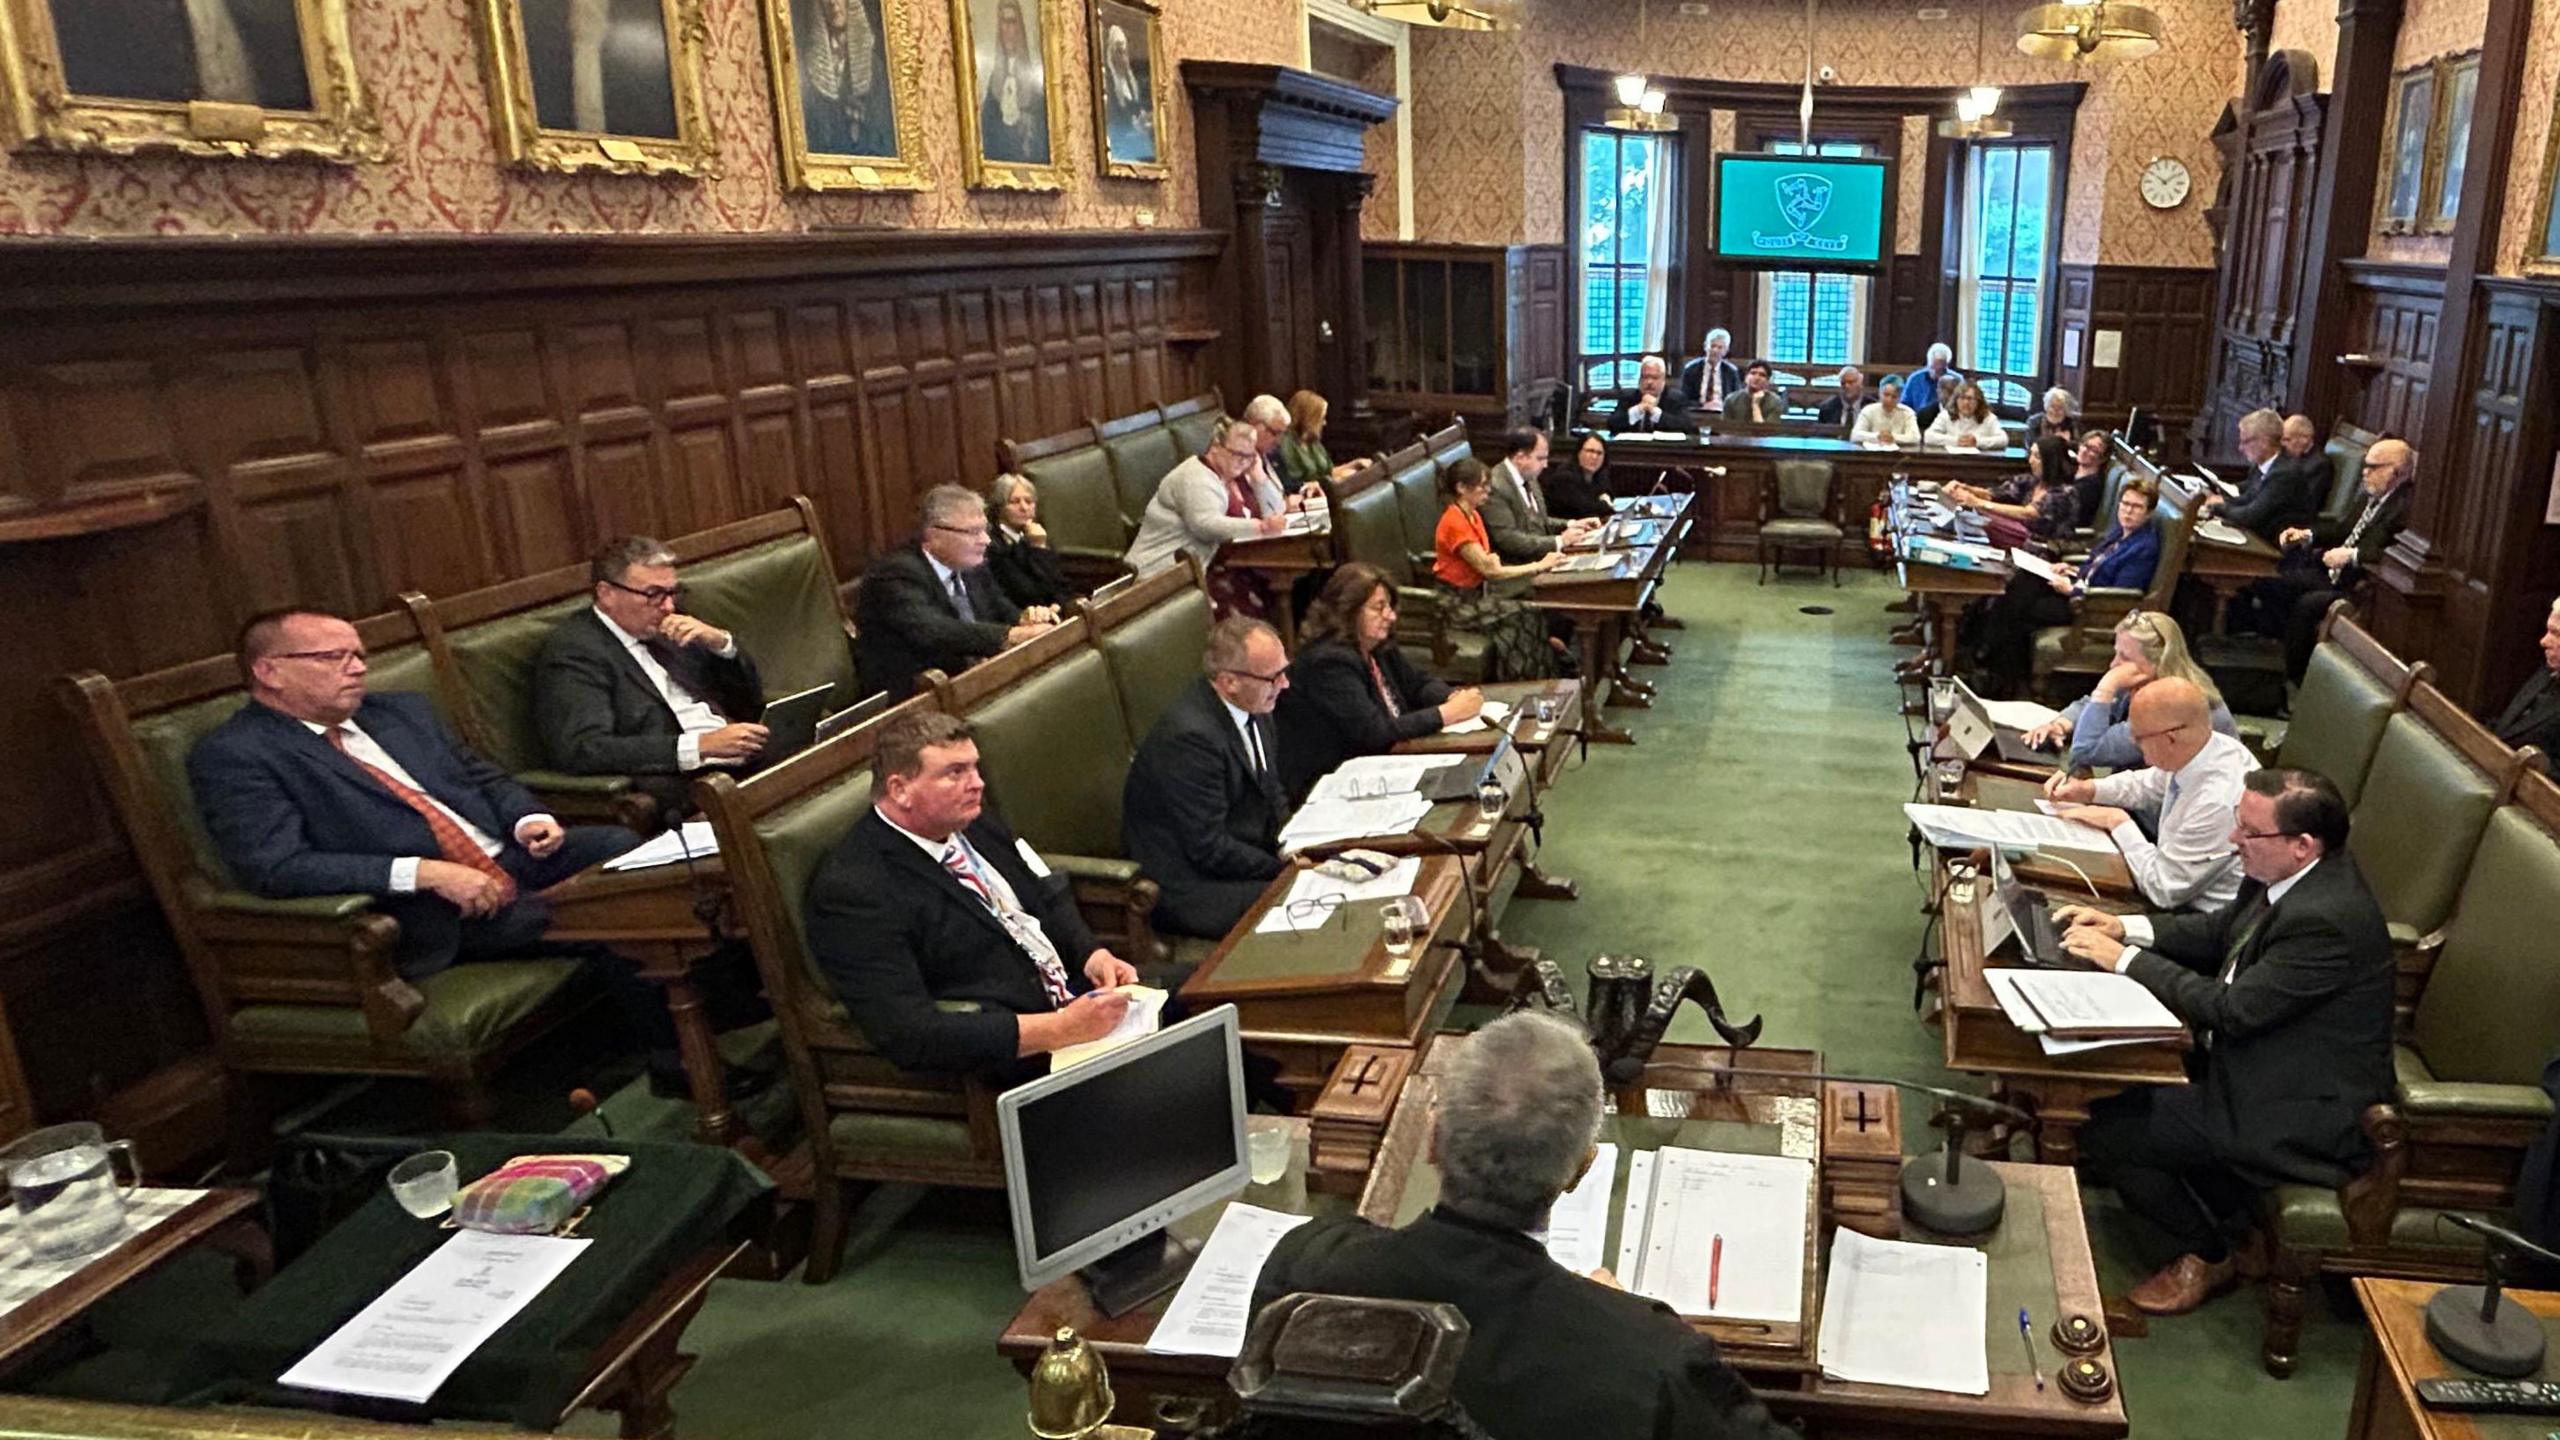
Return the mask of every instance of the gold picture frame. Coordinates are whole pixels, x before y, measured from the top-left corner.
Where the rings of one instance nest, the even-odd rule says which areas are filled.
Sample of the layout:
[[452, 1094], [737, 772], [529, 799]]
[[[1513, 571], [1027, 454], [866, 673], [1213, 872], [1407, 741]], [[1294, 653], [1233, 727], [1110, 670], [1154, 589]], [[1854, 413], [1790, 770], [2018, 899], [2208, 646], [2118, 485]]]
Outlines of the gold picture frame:
[[[1059, 24], [1046, 0], [951, 0], [954, 57], [958, 86], [964, 177], [970, 188], [1053, 191], [1065, 188], [1071, 167], [1060, 152], [1065, 142], [1064, 94], [1056, 82], [1065, 72]], [[1038, 59], [1038, 73], [1017, 72], [1012, 95], [984, 93], [980, 70], [990, 69], [1005, 45], [1002, 16], [1010, 10], [1026, 31], [1036, 22], [1040, 34], [1018, 36], [1020, 59]], [[1010, 111], [1011, 126], [991, 137], [986, 121]], [[1042, 91], [1036, 102], [1020, 94], [1032, 82]], [[978, 35], [984, 30], [989, 54], [980, 57]], [[986, 24], [978, 25], [972, 11], [984, 12]]]
[[2377, 231], [2388, 234], [2415, 234], [2425, 202], [2430, 168], [2431, 136], [2436, 120], [2437, 69], [2431, 61], [2393, 74], [2390, 116], [2385, 132], [2386, 145], [2377, 184]]
[[[1087, 0], [1090, 16], [1091, 65], [1096, 152], [1102, 174], [1115, 178], [1165, 180], [1171, 173], [1164, 149], [1173, 130], [1160, 6], [1155, 0]], [[1127, 39], [1131, 26], [1144, 30], [1143, 43]]]
[[2560, 188], [2555, 188], [2555, 179], [2560, 179], [2560, 114], [2556, 114], [2546, 127], [2535, 211], [2535, 231], [2527, 237], [2522, 268], [2528, 275], [2560, 277]]
[[345, 0], [264, 0], [216, 11], [225, 25], [224, 74], [208, 75], [194, 34], [156, 34], [142, 16], [110, 0], [0, 0], [0, 135], [10, 147], [112, 155], [167, 153], [218, 158], [314, 160], [343, 163], [387, 158], [391, 149], [352, 59]]
[[2419, 229], [2428, 234], [2450, 234], [2457, 220], [2482, 54], [2477, 49], [2436, 59], [2436, 109], [2428, 149], [2428, 171]]
[[[930, 190], [934, 182], [922, 159], [921, 61], [909, 7], [915, 0], [760, 0], [785, 186], [803, 192]], [[885, 127], [872, 107], [887, 106]]]
[[[702, 0], [473, 0], [480, 28], [498, 150], [507, 163], [549, 172], [716, 177], [721, 173], [717, 137], [704, 108], [702, 70], [710, 32]], [[651, 13], [661, 21], [667, 65], [662, 95], [654, 71], [629, 65], [639, 55], [627, 40], [635, 32], [645, 35]], [[603, 31], [616, 34], [615, 67], [605, 64]], [[600, 30], [578, 35], [578, 20], [605, 16]], [[591, 45], [592, 74], [573, 52]]]

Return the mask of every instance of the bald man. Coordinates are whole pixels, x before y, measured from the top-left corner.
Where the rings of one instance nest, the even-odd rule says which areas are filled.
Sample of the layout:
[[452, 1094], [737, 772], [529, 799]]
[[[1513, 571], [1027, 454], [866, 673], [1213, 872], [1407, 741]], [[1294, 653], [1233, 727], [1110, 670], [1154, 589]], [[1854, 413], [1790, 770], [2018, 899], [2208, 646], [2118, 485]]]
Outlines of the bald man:
[[2288, 528], [2278, 535], [2284, 558], [2278, 574], [2251, 587], [2261, 630], [2284, 641], [2288, 677], [2299, 683], [2315, 646], [2322, 617], [2336, 599], [2353, 597], [2405, 523], [2416, 462], [2414, 451], [2405, 441], [2386, 437], [2370, 446], [2360, 480], [2361, 503], [2345, 515], [2316, 518], [2310, 525]]
[[[2230, 831], [2245, 779], [2257, 762], [2244, 744], [2211, 728], [2211, 704], [2196, 684], [2166, 677], [2141, 688], [2131, 703], [2127, 724], [2146, 765], [2095, 780], [2072, 779], [2059, 770], [2044, 788], [2066, 819], [2106, 832], [2116, 842], [2148, 903], [2156, 909], [2211, 911], [2227, 905], [2238, 894], [2243, 876]], [[2158, 813], [2157, 840], [2147, 837], [2128, 812], [2138, 808]]]

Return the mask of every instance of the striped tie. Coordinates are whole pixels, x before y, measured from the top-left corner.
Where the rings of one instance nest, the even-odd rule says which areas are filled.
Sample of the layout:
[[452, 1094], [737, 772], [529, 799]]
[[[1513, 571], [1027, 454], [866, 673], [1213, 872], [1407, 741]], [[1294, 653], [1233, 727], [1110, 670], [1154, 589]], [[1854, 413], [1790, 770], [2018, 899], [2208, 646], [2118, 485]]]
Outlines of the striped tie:
[[356, 756], [348, 749], [345, 729], [335, 726], [326, 732], [330, 745], [361, 768], [390, 793], [417, 812], [429, 827], [439, 849], [439, 858], [480, 871], [497, 882], [502, 892], [501, 904], [512, 902], [518, 895], [515, 880], [465, 833], [460, 825], [424, 792], [402, 783], [390, 773]]
[[947, 843], [941, 859], [952, 877], [979, 898], [1035, 963], [1043, 988], [1053, 1005], [1063, 1007], [1073, 999], [1063, 964], [1053, 944], [1028, 916], [1007, 909], [977, 869], [961, 842], [955, 839]]

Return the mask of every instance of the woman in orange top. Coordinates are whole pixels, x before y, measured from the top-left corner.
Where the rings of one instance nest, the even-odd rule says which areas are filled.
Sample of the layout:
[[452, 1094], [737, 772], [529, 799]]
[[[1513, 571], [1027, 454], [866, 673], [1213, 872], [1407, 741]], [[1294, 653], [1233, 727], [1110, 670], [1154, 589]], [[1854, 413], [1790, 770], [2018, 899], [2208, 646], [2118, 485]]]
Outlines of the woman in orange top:
[[1563, 564], [1564, 554], [1552, 551], [1524, 564], [1503, 564], [1494, 554], [1480, 510], [1492, 487], [1484, 467], [1471, 457], [1456, 461], [1446, 474], [1452, 501], [1435, 528], [1433, 573], [1440, 583], [1444, 625], [1451, 631], [1481, 633], [1487, 641], [1486, 681], [1546, 678], [1557, 672], [1557, 652], [1548, 642], [1544, 621], [1520, 599], [1528, 593], [1528, 578]]

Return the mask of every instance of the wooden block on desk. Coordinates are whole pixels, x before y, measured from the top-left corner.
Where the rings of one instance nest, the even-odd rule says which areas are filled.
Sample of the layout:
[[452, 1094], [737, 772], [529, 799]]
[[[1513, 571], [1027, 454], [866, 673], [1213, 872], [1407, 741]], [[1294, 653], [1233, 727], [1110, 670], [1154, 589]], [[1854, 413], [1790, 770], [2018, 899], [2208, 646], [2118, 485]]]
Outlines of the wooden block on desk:
[[1335, 1194], [1357, 1194], [1364, 1187], [1387, 1122], [1416, 1060], [1416, 1051], [1398, 1046], [1355, 1045], [1347, 1048], [1326, 1082], [1310, 1113], [1311, 1156], [1308, 1184], [1311, 1189]]
[[1891, 1085], [1829, 1080], [1823, 1083], [1823, 1204], [1831, 1221], [1879, 1238], [1899, 1238], [1901, 1227], [1900, 1169], [1903, 1161], [1898, 1089]]

